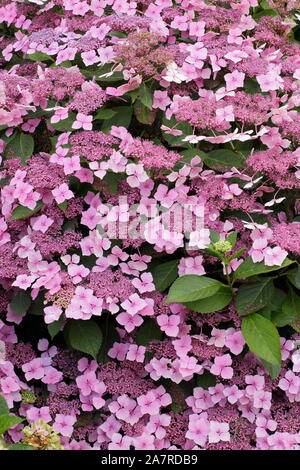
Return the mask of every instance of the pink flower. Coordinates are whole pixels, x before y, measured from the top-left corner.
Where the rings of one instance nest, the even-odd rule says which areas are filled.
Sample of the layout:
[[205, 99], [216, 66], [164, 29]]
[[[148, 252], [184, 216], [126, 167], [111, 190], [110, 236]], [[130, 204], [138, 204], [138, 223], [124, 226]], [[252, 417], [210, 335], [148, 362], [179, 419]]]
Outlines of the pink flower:
[[219, 107], [216, 111], [216, 115], [218, 119], [219, 122], [225, 121], [229, 122], [234, 121], [233, 106], [229, 105], [231, 106], [227, 106], [220, 108]]
[[266, 74], [257, 75], [256, 79], [260, 86], [262, 92], [267, 92], [273, 90], [273, 91], [282, 88], [283, 79], [276, 73], [275, 69], [275, 67], [273, 71]]
[[180, 359], [180, 364], [179, 371], [182, 376], [182, 377], [186, 378], [187, 377], [191, 377], [194, 373], [198, 373], [199, 374], [203, 369], [201, 365], [197, 364], [197, 359], [194, 357], [190, 357], [186, 356]]
[[25, 290], [32, 285], [33, 282], [36, 278], [36, 276], [28, 276], [24, 274], [22, 274], [17, 276], [15, 281], [12, 284], [12, 286], [15, 286], [20, 288], [21, 289]]
[[178, 335], [179, 329], [178, 324], [179, 326], [180, 321], [180, 317], [177, 315], [171, 315], [169, 316], [165, 314], [164, 314], [157, 316], [157, 322], [160, 327], [161, 331], [165, 332], [168, 336], [172, 336], [175, 337]]
[[141, 164], [137, 164], [131, 163], [126, 166], [126, 172], [128, 176], [127, 181], [130, 187], [135, 188], [135, 187], [139, 187], [141, 183], [145, 182], [148, 178], [148, 176], [144, 169], [143, 165]]
[[2, 393], [7, 394], [11, 394], [9, 393], [15, 392], [20, 390], [20, 386], [13, 377], [6, 377], [1, 379], [0, 380], [0, 384]]
[[56, 61], [56, 65], [58, 65], [66, 61], [70, 61], [74, 60], [77, 50], [77, 48], [66, 48], [58, 52]]
[[64, 158], [63, 162], [64, 168], [64, 173], [67, 175], [69, 175], [73, 173], [81, 168], [79, 156], [75, 155], [74, 155], [71, 157]]
[[170, 25], [172, 29], [177, 29], [181, 31], [187, 31], [188, 27], [188, 19], [187, 15], [182, 15], [184, 16], [175, 16], [173, 20]]
[[92, 65], [100, 61], [99, 57], [96, 54], [95, 50], [89, 50], [91, 51], [83, 52], [81, 55], [81, 57], [83, 61], [86, 66]]
[[227, 38], [227, 42], [230, 44], [234, 44], [241, 45], [243, 42], [243, 38], [241, 37], [242, 31], [240, 28], [236, 27], [234, 28], [230, 28], [229, 30], [229, 34]]
[[73, 8], [72, 8], [74, 15], [84, 16], [88, 11], [89, 11], [90, 7], [88, 3], [84, 1], [80, 1], [80, 2], [73, 4]]
[[108, 445], [108, 449], [111, 450], [130, 450], [130, 447], [132, 443], [132, 438], [128, 436], [123, 436], [119, 433], [114, 433], [111, 437], [111, 441]]
[[126, 331], [130, 333], [132, 331], [138, 326], [139, 326], [143, 323], [143, 319], [140, 315], [136, 314], [133, 316], [126, 312], [121, 312], [116, 318], [119, 324], [123, 326], [126, 330]]
[[176, 340], [173, 340], [172, 343], [174, 347], [178, 357], [182, 357], [186, 356], [188, 352], [192, 349], [192, 340], [190, 336], [188, 335], [182, 335], [180, 339]]
[[231, 73], [225, 74], [224, 78], [226, 82], [226, 90], [229, 91], [235, 90], [235, 89], [243, 87], [244, 83], [245, 74], [243, 72], [239, 72], [235, 70], [235, 71]]
[[272, 394], [273, 393], [262, 390], [259, 390], [254, 392], [253, 397], [253, 403], [255, 408], [261, 408], [265, 410], [269, 410], [271, 408], [271, 404]]
[[210, 427], [209, 423], [206, 418], [202, 418], [198, 415], [190, 415], [189, 420], [189, 425], [188, 430], [186, 433], [186, 438], [190, 439], [196, 443], [197, 445], [201, 446], [201, 447], [205, 445], [209, 432]]
[[136, 315], [138, 313], [146, 307], [147, 305], [146, 301], [138, 296], [138, 294], [133, 294], [129, 296], [129, 299], [125, 300], [121, 305], [121, 306], [126, 312], [132, 316]]
[[248, 386], [246, 387], [246, 391], [248, 395], [253, 396], [254, 392], [258, 390], [262, 390], [264, 386], [265, 382], [264, 377], [259, 375], [253, 375], [255, 376], [247, 375], [245, 377], [245, 381]]
[[104, 431], [107, 437], [110, 438], [111, 438], [113, 434], [118, 432], [120, 429], [122, 425], [121, 424], [114, 416], [109, 416], [103, 424], [99, 426], [98, 431], [99, 429], [103, 431]]
[[268, 266], [272, 266], [276, 265], [277, 266], [281, 266], [281, 265], [288, 255], [287, 251], [282, 249], [278, 246], [271, 248], [270, 247], [265, 250], [264, 257], [265, 264]]
[[236, 385], [234, 385], [230, 387], [226, 387], [224, 390], [224, 396], [226, 396], [228, 401], [230, 404], [234, 404], [243, 396], [243, 392], [241, 390], [240, 391]]
[[129, 348], [128, 344], [114, 342], [112, 348], [107, 352], [108, 356], [114, 359], [116, 359], [120, 361], [124, 361], [127, 354]]
[[155, 90], [153, 98], [153, 108], [158, 108], [164, 111], [169, 104], [171, 104], [171, 100], [168, 96], [168, 92], [166, 91]]
[[211, 332], [211, 336], [208, 342], [208, 345], [213, 345], [221, 348], [225, 346], [225, 343], [227, 334], [227, 330], [223, 329], [221, 329], [213, 328]]
[[157, 439], [162, 439], [165, 437], [166, 433], [165, 427], [169, 426], [171, 421], [171, 417], [169, 415], [165, 414], [155, 416], [151, 416], [149, 421], [145, 428], [145, 431], [155, 435]]
[[297, 395], [300, 390], [300, 377], [296, 376], [293, 372], [289, 370], [285, 375], [284, 378], [280, 379], [278, 386], [283, 390], [287, 392], [292, 395]]
[[131, 345], [130, 344], [128, 351], [126, 358], [126, 359], [130, 361], [134, 361], [142, 363], [144, 362], [146, 349], [145, 346]]
[[137, 278], [133, 279], [132, 283], [140, 293], [151, 292], [155, 290], [155, 287], [153, 283], [153, 278], [151, 273], [142, 273], [140, 279]]
[[50, 218], [45, 215], [42, 215], [36, 218], [32, 219], [31, 218], [31, 223], [33, 230], [38, 231], [42, 231], [40, 232], [45, 233], [52, 224], [53, 224], [54, 220]]
[[189, 24], [189, 32], [190, 36], [194, 36], [198, 38], [200, 38], [204, 35], [205, 31], [205, 22], [203, 21], [191, 21]]
[[54, 368], [50, 366], [50, 367], [45, 368], [45, 375], [42, 379], [42, 382], [46, 384], [55, 384], [61, 381], [63, 377], [63, 373]]
[[222, 423], [215, 421], [210, 421], [210, 427], [209, 434], [208, 439], [209, 437], [209, 443], [217, 443], [221, 441], [230, 441], [229, 427], [229, 423]]
[[163, 358], [158, 359], [154, 358], [147, 364], [146, 363], [145, 369], [149, 372], [150, 376], [153, 380], [158, 380], [162, 377], [165, 378], [171, 378], [173, 374], [172, 368], [172, 364], [170, 360], [162, 357]]
[[66, 108], [60, 108], [56, 109], [54, 114], [51, 118], [50, 122], [52, 123], [56, 123], [62, 120], [64, 120], [68, 118], [68, 109]]
[[45, 307], [44, 310], [45, 315], [44, 320], [46, 324], [49, 324], [53, 322], [58, 320], [60, 318], [62, 311], [63, 310], [55, 305], [51, 305], [53, 306]]
[[168, 406], [171, 402], [171, 398], [169, 394], [165, 393], [165, 388], [161, 386], [156, 389], [151, 390], [145, 394], [138, 397], [137, 401], [141, 409], [141, 414], [149, 414], [152, 416], [157, 415], [161, 406]]
[[34, 378], [34, 379], [38, 380], [42, 378], [45, 374], [45, 371], [42, 360], [43, 359], [37, 358], [29, 362], [30, 363], [25, 363], [22, 367], [23, 372], [25, 372], [25, 376], [28, 381]]
[[92, 230], [97, 227], [97, 226], [100, 222], [102, 219], [101, 215], [99, 213], [95, 208], [91, 207], [89, 209], [83, 212], [82, 213], [81, 224], [85, 225], [86, 226], [91, 230]]
[[178, 270], [179, 276], [194, 274], [201, 276], [200, 275], [205, 275], [205, 270], [202, 263], [203, 263], [203, 256], [201, 255], [197, 255], [199, 256], [185, 258], [181, 258], [180, 262], [179, 263]]
[[226, 336], [225, 343], [226, 347], [228, 347], [231, 353], [237, 355], [241, 353], [244, 347], [245, 343], [243, 336], [241, 332], [242, 331], [238, 331], [233, 333]]
[[232, 362], [231, 356], [228, 354], [224, 354], [226, 355], [219, 356], [215, 358], [214, 363], [210, 370], [211, 373], [215, 375], [220, 375], [222, 378], [227, 379], [231, 379], [233, 376], [233, 369], [229, 366], [231, 366]]
[[66, 200], [68, 200], [75, 196], [74, 195], [73, 193], [68, 187], [66, 183], [63, 183], [58, 187], [51, 191], [57, 203], [60, 204]]
[[85, 130], [92, 130], [92, 123], [93, 117], [91, 116], [89, 116], [79, 112], [77, 115], [76, 119], [72, 125], [73, 130], [74, 129], [78, 129], [82, 128]]
[[69, 437], [72, 435], [73, 431], [73, 425], [74, 425], [76, 421], [76, 417], [72, 415], [69, 415], [57, 414], [53, 425], [53, 430], [58, 432], [62, 434], [62, 436]]
[[33, 406], [27, 410], [26, 414], [26, 418], [31, 422], [37, 423], [41, 419], [47, 423], [48, 423], [52, 420], [49, 407], [44, 406], [46, 407], [37, 408]]
[[153, 450], [155, 449], [154, 440], [154, 436], [146, 433], [145, 432], [139, 436], [135, 438], [133, 438], [133, 444], [136, 450]]
[[82, 395], [86, 396], [90, 395], [94, 390], [95, 392], [95, 388], [99, 382], [94, 371], [89, 371], [91, 372], [86, 372], [85, 374], [81, 375], [76, 378], [76, 383], [82, 394]]

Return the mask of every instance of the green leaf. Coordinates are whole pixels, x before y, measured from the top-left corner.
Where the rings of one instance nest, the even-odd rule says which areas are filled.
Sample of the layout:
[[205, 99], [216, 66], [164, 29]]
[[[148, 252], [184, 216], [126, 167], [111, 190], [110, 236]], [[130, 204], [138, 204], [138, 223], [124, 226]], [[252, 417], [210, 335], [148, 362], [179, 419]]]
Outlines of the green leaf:
[[67, 209], [68, 205], [68, 200], [66, 200], [61, 203], [57, 204], [57, 205], [61, 211], [62, 210], [65, 213]]
[[51, 338], [53, 340], [54, 337], [60, 332], [62, 325], [63, 322], [61, 321], [63, 320], [62, 315], [58, 320], [51, 323], [47, 325], [47, 328]]
[[209, 278], [204, 276], [190, 275], [184, 275], [186, 276], [179, 277], [172, 285], [169, 291], [167, 302], [170, 303], [174, 302], [179, 303], [191, 302], [195, 300], [203, 299], [209, 297], [213, 295], [220, 289], [223, 284], [217, 280]]
[[212, 243], [215, 243], [219, 241], [220, 240], [220, 236], [219, 235], [216, 231], [212, 230], [210, 230], [210, 239]]
[[247, 94], [254, 94], [261, 93], [261, 91], [260, 87], [258, 83], [255, 79], [249, 79], [251, 78], [244, 80], [244, 88]]
[[154, 319], [147, 317], [141, 327], [139, 329], [135, 340], [137, 345], [139, 345], [148, 346], [149, 342], [153, 340], [157, 340], [161, 339], [162, 335], [162, 333], [159, 327]]
[[11, 221], [23, 219], [27, 218], [33, 215], [39, 211], [42, 207], [43, 205], [42, 201], [38, 201], [35, 208], [32, 210], [27, 207], [20, 205], [14, 208], [10, 219]]
[[300, 266], [297, 267], [287, 272], [287, 274], [286, 274], [289, 281], [298, 289], [300, 289]]
[[253, 276], [278, 270], [288, 266], [295, 262], [287, 258], [284, 261], [281, 266], [266, 266], [263, 262], [255, 263], [253, 262], [251, 257], [247, 257], [243, 263], [239, 265], [239, 266], [233, 275], [233, 279], [244, 279]]
[[37, 297], [33, 300], [28, 311], [29, 315], [43, 316], [44, 314], [45, 300], [44, 296], [42, 292], [40, 292]]
[[104, 181], [107, 185], [107, 192], [110, 194], [116, 194], [118, 190], [118, 183], [125, 179], [124, 178], [123, 174], [111, 172], [112, 171], [108, 171], [104, 177], [102, 181]]
[[10, 304], [10, 307], [12, 311], [15, 315], [22, 315], [27, 312], [32, 302], [32, 298], [31, 298], [30, 294], [23, 290], [19, 290], [15, 296], [12, 300]]
[[99, 353], [97, 357], [98, 364], [99, 363], [103, 363], [110, 362], [111, 358], [108, 356], [108, 352], [112, 347], [115, 342], [119, 342], [120, 337], [119, 336], [116, 330], [115, 324], [114, 324], [108, 317], [103, 328], [103, 339]]
[[205, 371], [202, 375], [198, 375], [196, 381], [197, 387], [201, 387], [206, 390], [210, 387], [214, 387], [216, 384], [216, 376], [215, 376], [208, 371], [206, 369]]
[[66, 232], [67, 231], [75, 231], [77, 223], [77, 219], [76, 218], [72, 218], [74, 219], [68, 220], [63, 224], [62, 229], [62, 233]]
[[184, 303], [185, 306], [192, 310], [196, 312], [203, 313], [210, 313], [215, 312], [222, 309], [227, 306], [230, 302], [232, 298], [232, 292], [230, 288], [226, 286], [221, 286], [221, 288], [213, 295], [209, 297], [191, 302]]
[[300, 317], [300, 298], [293, 289], [290, 289], [287, 296], [282, 304], [281, 311], [275, 312], [272, 316], [272, 321], [276, 326], [281, 327], [291, 324], [297, 317]]
[[125, 38], [126, 36], [126, 34], [122, 32], [118, 31], [110, 31], [108, 34], [108, 36], [113, 37]]
[[155, 120], [156, 114], [157, 113], [156, 109], [150, 109], [143, 104], [140, 100], [136, 100], [134, 106], [134, 111], [136, 119], [141, 123], [147, 125], [152, 125]]
[[6, 401], [2, 395], [0, 395], [0, 415], [7, 414], [9, 414], [9, 409], [7, 404]]
[[91, 320], [71, 320], [68, 325], [67, 332], [67, 336], [71, 347], [82, 352], [89, 354], [96, 360], [100, 348], [102, 343], [102, 334], [101, 330], [95, 321]]
[[242, 316], [247, 315], [269, 305], [270, 298], [274, 289], [272, 278], [264, 278], [259, 281], [247, 284], [242, 285], [239, 289], [236, 298], [236, 304], [237, 312]]
[[226, 241], [230, 242], [232, 246], [233, 249], [236, 243], [238, 232], [235, 231], [231, 233], [230, 234], [226, 239]]
[[21, 133], [20, 136], [20, 156], [22, 160], [23, 164], [26, 160], [26, 159], [32, 156], [34, 148], [34, 141], [33, 137], [29, 134]]
[[273, 290], [272, 288], [272, 295], [271, 295], [268, 303], [268, 307], [275, 312], [279, 310], [287, 296], [285, 292], [278, 288], [274, 288]]
[[46, 54], [40, 51], [37, 51], [31, 54], [27, 54], [28, 59], [34, 61], [34, 62], [38, 62], [49, 61], [54, 62], [54, 61], [53, 57]]
[[254, 15], [253, 14], [253, 19], [256, 20], [264, 16], [278, 16], [278, 12], [276, 10], [272, 9], [265, 9], [261, 11]]
[[116, 112], [111, 109], [107, 108], [101, 108], [96, 114], [94, 118], [94, 120], [99, 119], [109, 119], [113, 118], [114, 115], [115, 117]]
[[21, 158], [23, 165], [26, 161], [26, 159], [32, 156], [34, 148], [34, 140], [32, 135], [21, 132], [15, 132], [7, 142], [5, 149], [5, 156], [10, 152], [12, 152], [16, 158]]
[[233, 167], [240, 168], [244, 167], [244, 159], [238, 154], [228, 149], [217, 149], [219, 150], [214, 150], [206, 154], [204, 158], [204, 163], [211, 168], [229, 168]]
[[8, 414], [4, 414], [0, 416], [0, 435], [17, 424], [22, 422], [24, 420], [23, 419], [13, 415]]
[[281, 353], [280, 338], [277, 330], [270, 320], [256, 313], [242, 318], [242, 332], [245, 340], [250, 350], [259, 357], [273, 365], [279, 366], [281, 363]]
[[108, 133], [110, 130], [112, 126], [122, 126], [126, 128], [126, 130], [129, 126], [131, 121], [132, 115], [132, 107], [128, 106], [117, 106], [119, 107], [114, 107], [110, 109], [114, 112], [114, 115], [110, 118], [105, 120], [103, 123], [101, 128], [102, 132]]
[[144, 83], [142, 83], [139, 89], [139, 98], [143, 105], [150, 109], [152, 109], [153, 99], [152, 93], [149, 87]]
[[17, 443], [9, 446], [9, 450], [36, 450], [33, 446], [26, 444], [21, 443]]
[[175, 280], [178, 276], [178, 268], [179, 260], [174, 260], [164, 263], [160, 264], [151, 270], [153, 277], [155, 286], [158, 291], [161, 292], [165, 291]]
[[275, 365], [268, 362], [262, 359], [260, 359], [264, 367], [269, 373], [270, 377], [273, 381], [275, 379], [279, 376], [281, 369], [281, 364]]

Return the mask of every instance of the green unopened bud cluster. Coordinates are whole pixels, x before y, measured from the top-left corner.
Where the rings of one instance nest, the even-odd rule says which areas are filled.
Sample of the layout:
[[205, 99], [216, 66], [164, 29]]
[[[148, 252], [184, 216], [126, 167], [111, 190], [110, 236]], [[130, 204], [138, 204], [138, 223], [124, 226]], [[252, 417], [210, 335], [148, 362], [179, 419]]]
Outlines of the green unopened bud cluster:
[[30, 445], [36, 449], [41, 450], [64, 450], [63, 446], [61, 445], [59, 433], [54, 431], [52, 427], [41, 419], [38, 423], [33, 423], [29, 426], [25, 427], [22, 431], [26, 437], [23, 439], [23, 443]]
[[22, 390], [21, 393], [22, 399], [22, 403], [25, 404], [31, 404], [35, 403], [36, 399], [36, 397], [33, 391], [29, 390]]
[[223, 240], [219, 240], [213, 244], [213, 248], [217, 251], [221, 253], [225, 253], [230, 251], [232, 249], [232, 245], [229, 241]]

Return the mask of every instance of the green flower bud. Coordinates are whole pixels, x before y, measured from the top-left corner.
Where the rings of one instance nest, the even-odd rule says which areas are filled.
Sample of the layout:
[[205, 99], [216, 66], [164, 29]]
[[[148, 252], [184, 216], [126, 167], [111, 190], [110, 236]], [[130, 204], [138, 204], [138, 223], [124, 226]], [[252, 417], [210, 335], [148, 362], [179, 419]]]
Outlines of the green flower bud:
[[31, 404], [35, 403], [36, 399], [34, 392], [30, 390], [22, 390], [21, 393], [22, 399], [22, 403], [27, 404]]
[[39, 450], [64, 450], [63, 446], [61, 445], [59, 433], [54, 431], [53, 432], [53, 428], [42, 420], [37, 423], [33, 423], [29, 426], [26, 426], [22, 431], [26, 437], [23, 439], [23, 443], [30, 445]]
[[213, 248], [217, 251], [221, 253], [225, 253], [230, 251], [232, 248], [232, 244], [228, 241], [224, 240], [220, 240], [213, 244]]

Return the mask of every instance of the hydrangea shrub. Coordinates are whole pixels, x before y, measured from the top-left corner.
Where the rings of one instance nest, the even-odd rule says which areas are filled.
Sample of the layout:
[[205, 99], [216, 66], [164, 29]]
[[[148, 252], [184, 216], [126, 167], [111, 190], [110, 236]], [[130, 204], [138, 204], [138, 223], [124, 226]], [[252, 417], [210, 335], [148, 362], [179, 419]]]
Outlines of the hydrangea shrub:
[[228, 450], [299, 450], [300, 376], [300, 200], [300, 108], [299, 1], [273, 0], [140, 0], [5, 0], [0, 6], [0, 115], [1, 189], [0, 210], [0, 448], [8, 449]]

